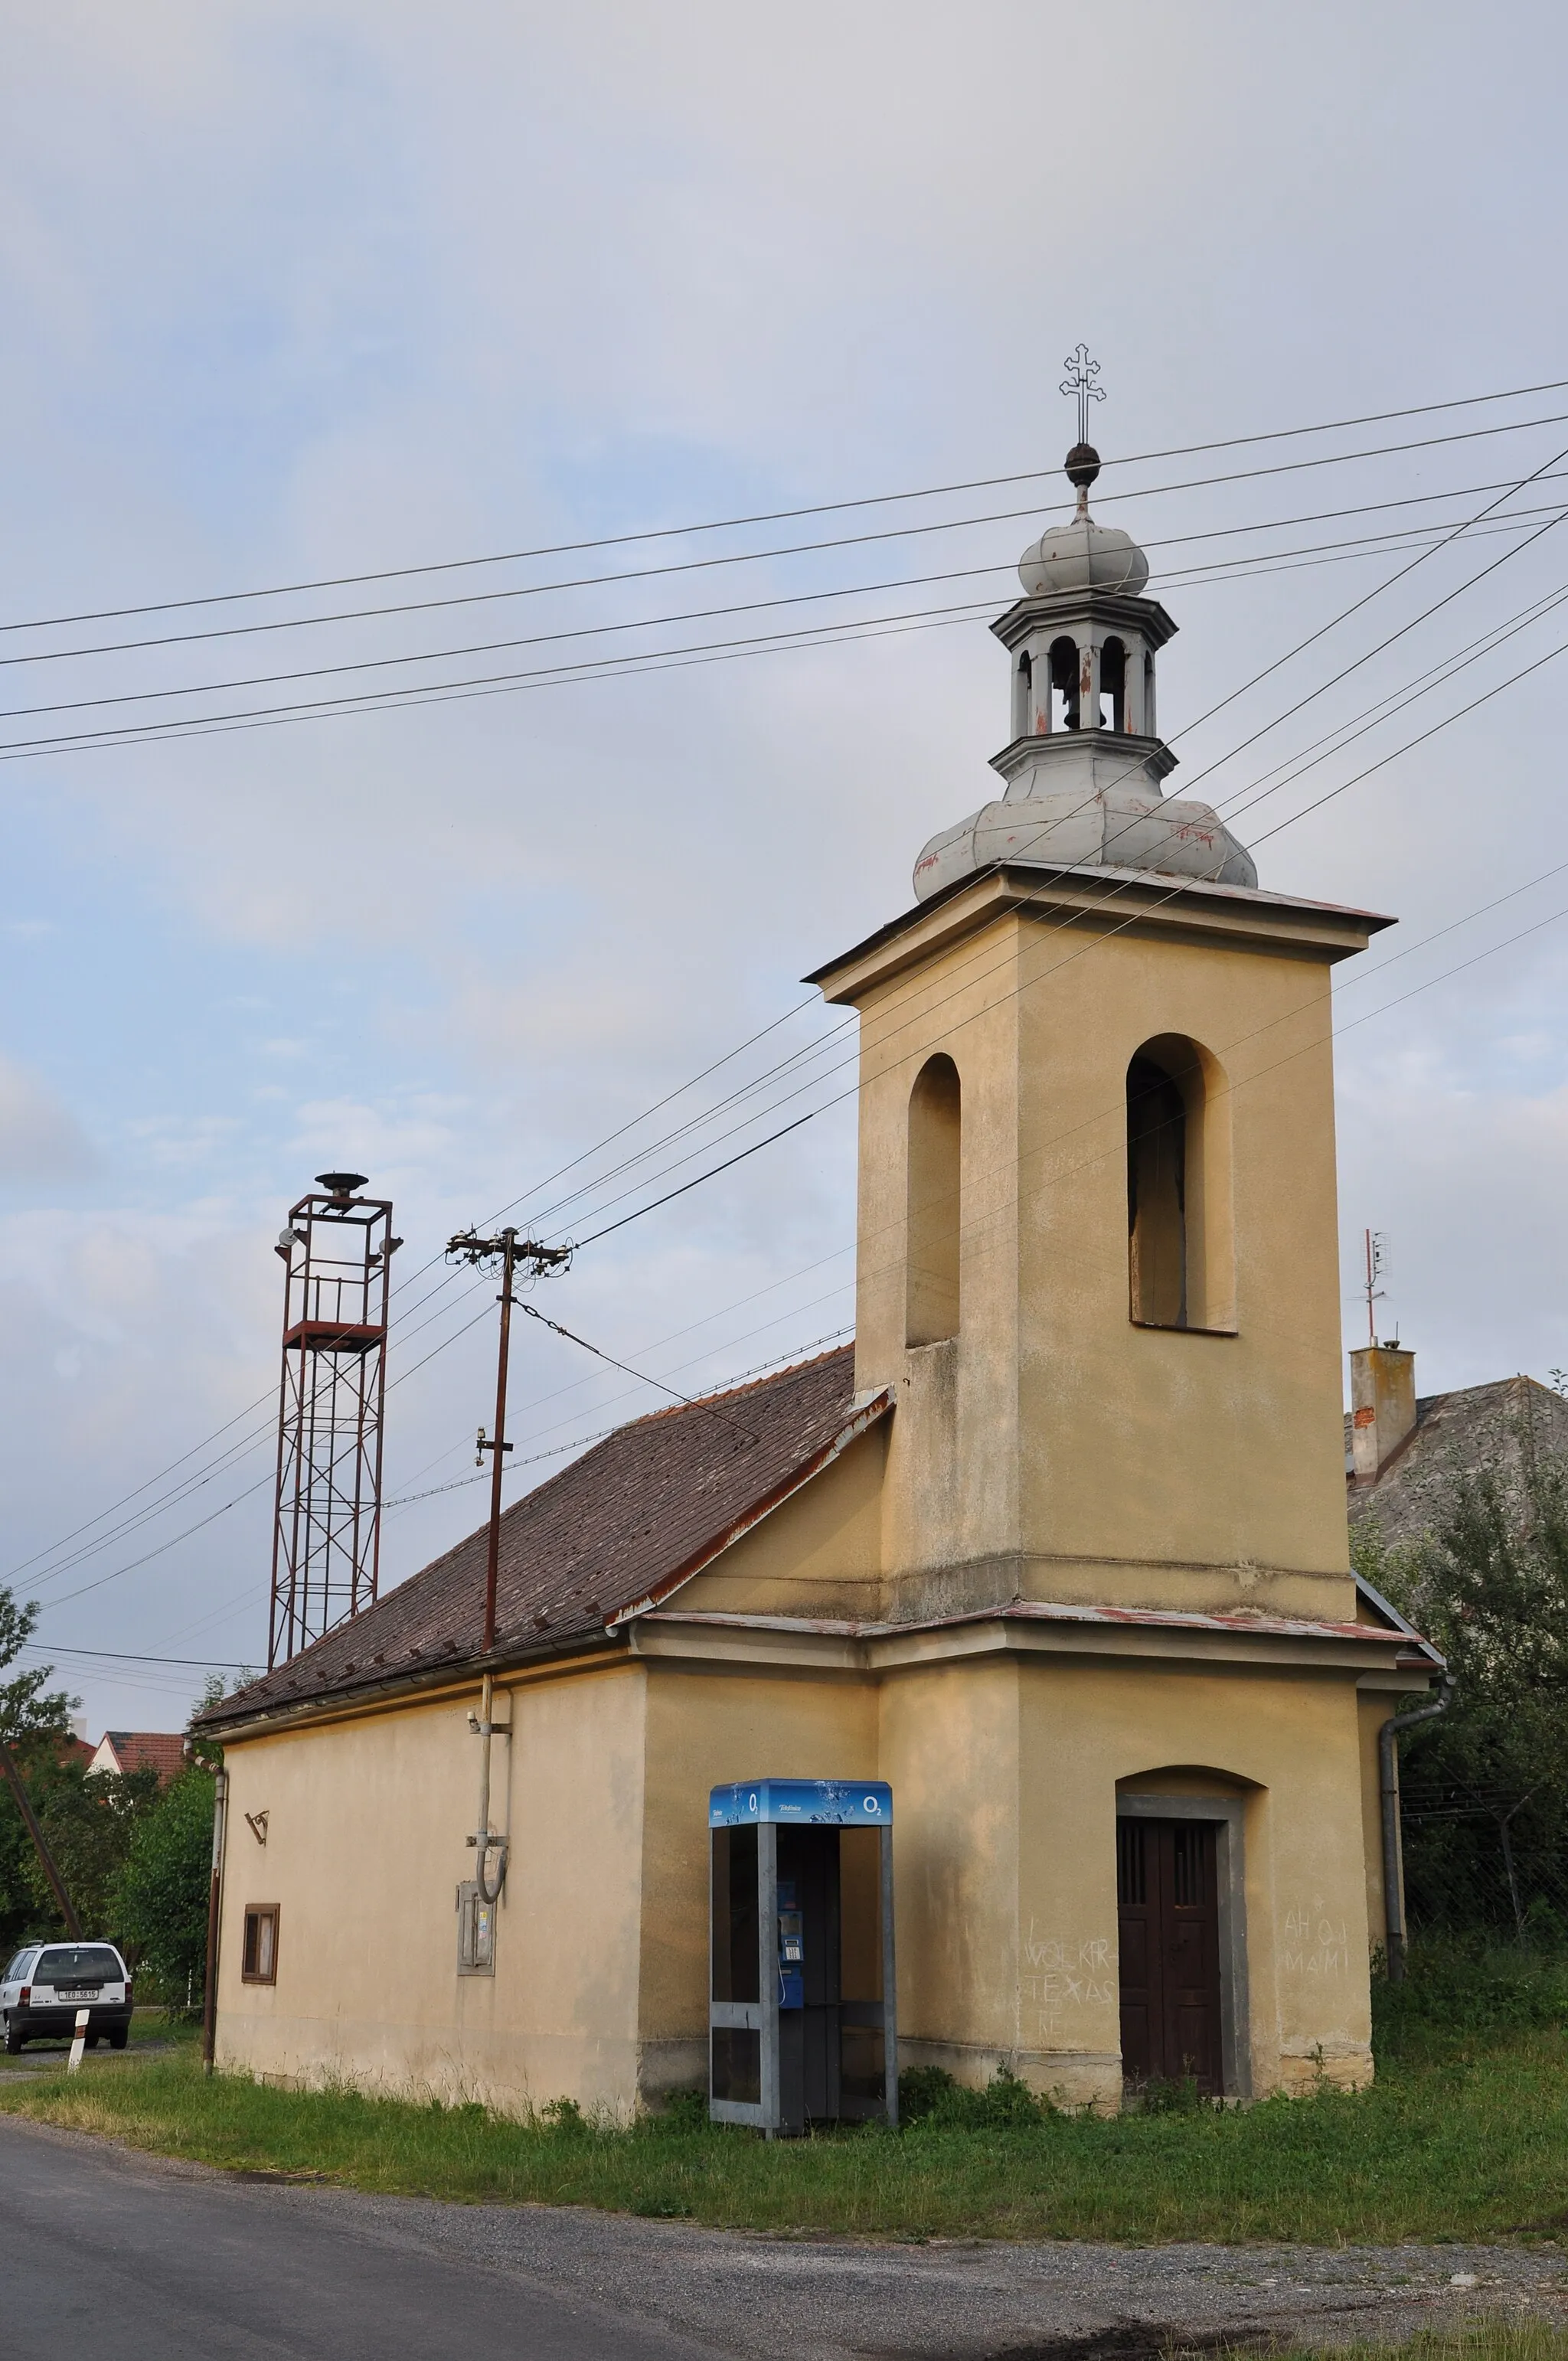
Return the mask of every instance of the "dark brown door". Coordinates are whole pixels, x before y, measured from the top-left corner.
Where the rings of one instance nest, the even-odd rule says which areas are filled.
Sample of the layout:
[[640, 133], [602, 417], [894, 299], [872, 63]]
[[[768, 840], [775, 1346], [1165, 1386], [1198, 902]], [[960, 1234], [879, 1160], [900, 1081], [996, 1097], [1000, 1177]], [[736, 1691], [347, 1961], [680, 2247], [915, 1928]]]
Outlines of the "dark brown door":
[[1216, 2095], [1223, 2089], [1215, 1825], [1201, 1821], [1120, 1818], [1117, 1827], [1121, 2032], [1124, 2076], [1133, 2083], [1194, 2077], [1201, 2092]]

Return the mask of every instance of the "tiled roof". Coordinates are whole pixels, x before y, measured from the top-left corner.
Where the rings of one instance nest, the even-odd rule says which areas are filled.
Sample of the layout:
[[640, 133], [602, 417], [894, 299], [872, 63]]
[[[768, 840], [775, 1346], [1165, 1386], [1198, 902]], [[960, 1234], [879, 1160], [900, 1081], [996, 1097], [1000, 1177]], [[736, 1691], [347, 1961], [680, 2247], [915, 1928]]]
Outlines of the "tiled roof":
[[[1454, 1477], [1492, 1471], [1508, 1486], [1518, 1482], [1520, 1448], [1527, 1438], [1558, 1454], [1568, 1454], [1568, 1401], [1537, 1380], [1521, 1376], [1417, 1399], [1417, 1425], [1374, 1478], [1349, 1479], [1346, 1502], [1352, 1523], [1373, 1516], [1389, 1543], [1414, 1541], [1434, 1522], [1442, 1495]], [[1352, 1426], [1347, 1413], [1345, 1424], [1347, 1464]]]
[[113, 1763], [104, 1760], [98, 1767], [127, 1773], [149, 1767], [157, 1771], [161, 1784], [167, 1784], [185, 1768], [184, 1739], [181, 1733], [131, 1731], [117, 1730], [107, 1731], [92, 1759], [96, 1763], [106, 1746], [113, 1756]]
[[[503, 1512], [500, 1525], [496, 1656], [509, 1658], [602, 1636], [625, 1612], [668, 1594], [887, 1408], [888, 1397], [854, 1411], [852, 1345], [745, 1387], [649, 1416], [620, 1429]], [[478, 1660], [481, 1651], [488, 1528], [483, 1526], [356, 1618], [196, 1719], [198, 1726], [217, 1728], [264, 1710], [361, 1690]]]

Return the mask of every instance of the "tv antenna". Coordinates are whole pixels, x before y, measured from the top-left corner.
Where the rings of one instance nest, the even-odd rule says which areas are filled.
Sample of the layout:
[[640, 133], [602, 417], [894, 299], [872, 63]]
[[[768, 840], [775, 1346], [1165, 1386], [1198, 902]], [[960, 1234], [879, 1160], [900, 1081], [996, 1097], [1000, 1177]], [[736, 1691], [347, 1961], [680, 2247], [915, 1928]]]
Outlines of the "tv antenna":
[[1377, 1341], [1375, 1310], [1376, 1301], [1386, 1299], [1386, 1290], [1376, 1284], [1384, 1273], [1387, 1242], [1387, 1234], [1376, 1232], [1369, 1228], [1365, 1231], [1365, 1290], [1367, 1312], [1369, 1345], [1376, 1346]]

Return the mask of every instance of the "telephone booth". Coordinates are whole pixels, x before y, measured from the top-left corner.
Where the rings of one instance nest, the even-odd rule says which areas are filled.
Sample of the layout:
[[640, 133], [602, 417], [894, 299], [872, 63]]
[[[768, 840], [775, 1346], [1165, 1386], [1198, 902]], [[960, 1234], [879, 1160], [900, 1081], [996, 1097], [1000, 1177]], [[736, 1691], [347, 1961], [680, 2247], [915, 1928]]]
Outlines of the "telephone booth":
[[770, 2136], [803, 2133], [810, 2123], [878, 2118], [897, 2124], [897, 2054], [894, 1933], [891, 1787], [881, 1782], [766, 1779], [716, 1787], [710, 1795], [710, 2117], [756, 2126]]

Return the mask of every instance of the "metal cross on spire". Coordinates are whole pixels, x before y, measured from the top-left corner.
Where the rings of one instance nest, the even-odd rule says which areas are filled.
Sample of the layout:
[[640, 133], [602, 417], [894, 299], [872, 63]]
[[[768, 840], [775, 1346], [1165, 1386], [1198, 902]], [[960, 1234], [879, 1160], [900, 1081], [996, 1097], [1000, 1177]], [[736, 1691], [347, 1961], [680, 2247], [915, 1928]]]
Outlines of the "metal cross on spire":
[[1059, 390], [1065, 395], [1076, 395], [1078, 405], [1078, 438], [1080, 445], [1088, 442], [1089, 402], [1105, 399], [1104, 389], [1093, 381], [1100, 376], [1100, 364], [1091, 357], [1086, 344], [1081, 342], [1063, 364], [1069, 373]]

